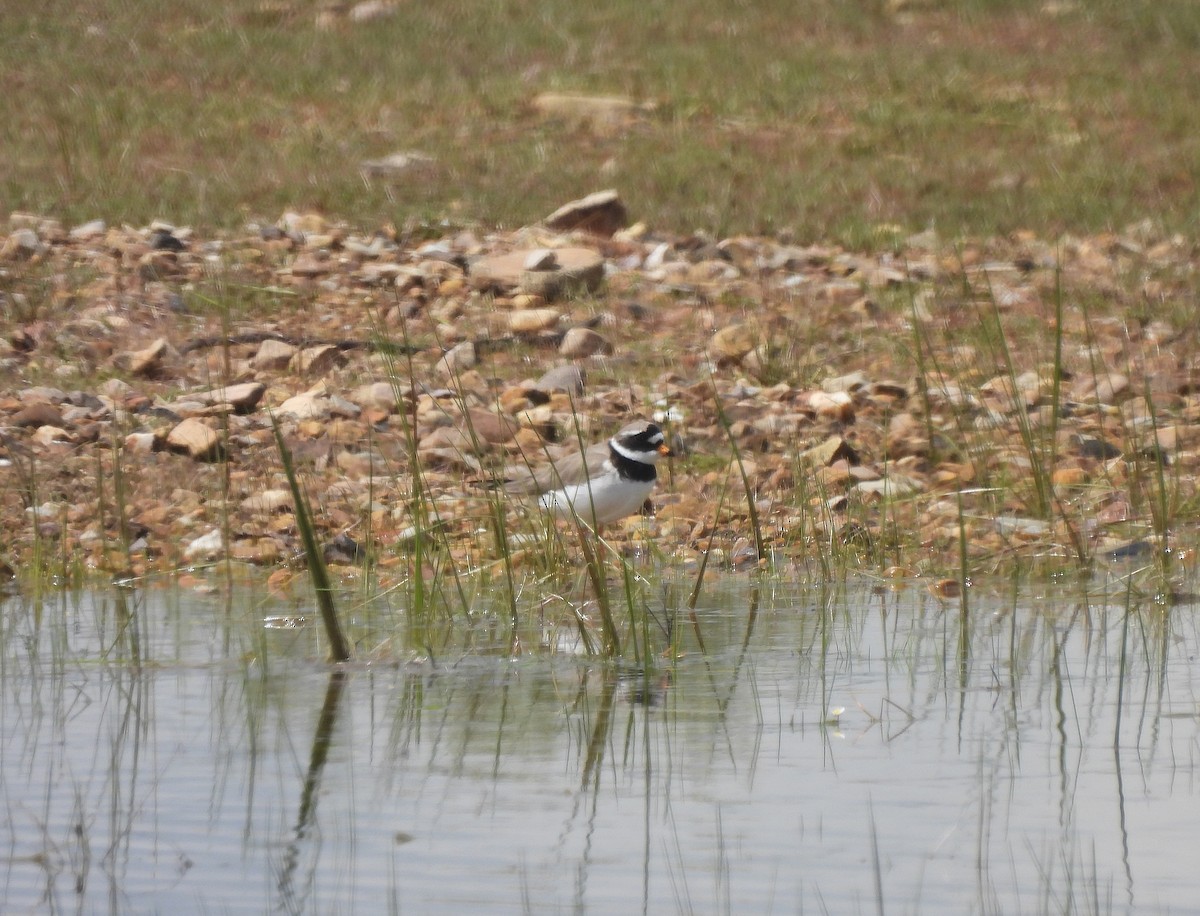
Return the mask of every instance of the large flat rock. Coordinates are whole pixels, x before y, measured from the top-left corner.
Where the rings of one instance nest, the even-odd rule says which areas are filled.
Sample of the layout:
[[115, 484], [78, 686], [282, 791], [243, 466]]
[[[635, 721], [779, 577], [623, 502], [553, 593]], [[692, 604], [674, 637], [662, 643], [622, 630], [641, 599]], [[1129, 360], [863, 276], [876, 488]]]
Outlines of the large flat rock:
[[548, 270], [528, 270], [527, 263], [540, 249], [521, 249], [504, 254], [481, 258], [470, 266], [470, 281], [476, 289], [497, 289], [508, 292], [518, 289], [544, 296], [548, 300], [573, 293], [594, 292], [600, 288], [604, 279], [604, 260], [599, 252], [583, 246], [553, 249], [555, 267]]

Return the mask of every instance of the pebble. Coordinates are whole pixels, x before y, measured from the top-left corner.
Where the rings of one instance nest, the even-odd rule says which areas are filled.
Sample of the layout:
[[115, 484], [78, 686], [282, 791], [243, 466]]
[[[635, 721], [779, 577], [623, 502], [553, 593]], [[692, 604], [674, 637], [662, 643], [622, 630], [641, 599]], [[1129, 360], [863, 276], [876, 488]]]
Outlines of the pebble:
[[823, 391], [814, 391], [809, 394], [808, 403], [809, 408], [815, 412], [819, 418], [834, 420], [841, 423], [853, 423], [855, 416], [855, 412], [852, 397], [845, 391], [837, 391], [830, 393]]
[[206, 534], [196, 538], [186, 545], [183, 552], [184, 558], [188, 560], [216, 558], [222, 554], [224, 549], [224, 539], [220, 529], [214, 529]]
[[34, 403], [21, 409], [9, 418], [9, 424], [18, 428], [36, 428], [44, 426], [61, 426], [64, 422], [61, 412], [49, 403]]
[[471, 341], [463, 341], [447, 351], [439, 361], [437, 367], [442, 374], [452, 378], [466, 370], [472, 369], [477, 365], [478, 359], [475, 344]]
[[435, 158], [428, 154], [413, 150], [395, 152], [382, 158], [364, 160], [361, 164], [361, 170], [367, 177], [395, 177], [402, 174], [428, 168], [436, 162]]
[[739, 361], [749, 354], [758, 345], [758, 336], [753, 329], [743, 323], [737, 323], [725, 327], [716, 332], [713, 336], [710, 343], [710, 349], [719, 361]]
[[[444, 520], [447, 548], [464, 558], [478, 548], [479, 500], [470, 483], [487, 478], [484, 463], [574, 447], [576, 423], [593, 444], [634, 416], [660, 416], [681, 448], [654, 496], [665, 524], [651, 530], [641, 518], [614, 528], [614, 537], [657, 538], [667, 555], [687, 558], [716, 530], [713, 556], [753, 568], [761, 561], [745, 539], [745, 506], [731, 498], [713, 528], [718, 494], [730, 486], [729, 443], [717, 406], [739, 447], [765, 535], [790, 558], [804, 561], [812, 547], [795, 529], [826, 515], [828, 535], [879, 544], [887, 523], [933, 553], [958, 551], [958, 499], [968, 514], [973, 559], [991, 550], [1005, 561], [1050, 556], [1066, 541], [1066, 529], [1031, 516], [1016, 485], [1000, 501], [994, 483], [1033, 473], [1020, 424], [1059, 438], [1052, 478], [1071, 517], [1095, 526], [1148, 524], [1144, 499], [1131, 493], [1156, 461], [1170, 461], [1172, 479], [1190, 481], [1200, 464], [1200, 396], [1195, 394], [1188, 333], [1159, 318], [1139, 328], [1098, 315], [1087, 335], [1073, 306], [1084, 271], [1106, 290], [1129, 273], [1121, 259], [1154, 257], [1152, 300], [1180, 299], [1191, 249], [1133, 235], [1138, 250], [1099, 238], [1062, 247], [1023, 240], [1005, 252], [1005, 239], [950, 258], [935, 237], [918, 240], [933, 247], [873, 254], [757, 238], [675, 237], [644, 224], [580, 243], [598, 224], [565, 229], [555, 220], [513, 232], [454, 229], [414, 245], [390, 227], [354, 232], [318, 214], [297, 212], [227, 239], [205, 239], [162, 221], [144, 229], [84, 222], [68, 232], [43, 216], [15, 214], [0, 231], [0, 247], [11, 258], [43, 258], [56, 281], [52, 302], [37, 310], [17, 271], [3, 295], [15, 316], [0, 345], [11, 378], [66, 379], [61, 385], [0, 391], [0, 469], [46, 465], [64, 496], [42, 521], [76, 544], [97, 527], [94, 474], [115, 442], [139, 484], [135, 517], [156, 518], [148, 544], [200, 544], [195, 556], [232, 555], [250, 562], [280, 563], [294, 550], [294, 538], [267, 403], [322, 504], [317, 520], [326, 544], [369, 513], [383, 544], [409, 525], [410, 435], [417, 436], [425, 483]], [[1045, 299], [1053, 270], [1072, 286], [1066, 311], [1063, 389], [1053, 405], [1044, 348], [1013, 349], [1014, 369], [996, 365], [954, 322], [970, 321], [979, 302], [959, 301], [964, 283], [996, 288], [1003, 320], [1025, 321]], [[224, 269], [241, 288], [261, 290], [266, 309], [237, 312], [224, 324], [193, 304], [187, 285]], [[912, 320], [938, 351], [921, 376], [895, 345], [913, 340]], [[219, 504], [231, 515], [232, 543], [199, 538]], [[903, 315], [868, 287], [903, 290]], [[225, 460], [232, 500], [205, 462]], [[20, 525], [11, 549], [23, 557], [34, 533]], [[594, 381], [571, 361], [602, 354]], [[997, 504], [1009, 513], [990, 523]]]
[[541, 308], [537, 309], [526, 309], [510, 313], [508, 317], [509, 328], [515, 333], [522, 334], [531, 334], [549, 330], [557, 326], [560, 320], [561, 316], [558, 310], [550, 308]]
[[196, 460], [214, 460], [221, 454], [221, 439], [218, 433], [196, 418], [188, 418], [183, 420], [173, 428], [167, 436], [166, 443], [171, 449], [183, 452]]
[[604, 337], [591, 329], [580, 327], [568, 329], [559, 347], [559, 352], [565, 357], [574, 359], [587, 357], [598, 354], [611, 354], [614, 350], [612, 344]]
[[245, 413], [254, 409], [258, 404], [267, 390], [264, 384], [257, 382], [248, 382], [219, 387], [187, 394], [187, 399], [208, 406], [227, 406], [238, 413]]
[[107, 229], [105, 221], [101, 219], [98, 219], [83, 223], [73, 228], [69, 232], [69, 237], [74, 240], [79, 241], [86, 241], [104, 235]]
[[265, 371], [278, 371], [287, 367], [299, 350], [296, 346], [287, 342], [274, 339], [267, 339], [261, 343], [251, 362], [253, 368]]
[[165, 338], [160, 337], [146, 347], [139, 350], [121, 354], [115, 359], [116, 363], [134, 376], [154, 375], [161, 367], [163, 358], [169, 351], [169, 345]]
[[124, 447], [127, 452], [138, 454], [148, 454], [155, 451], [159, 440], [155, 434], [150, 432], [139, 432], [130, 434], [124, 438]]
[[326, 375], [333, 369], [344, 365], [348, 362], [348, 358], [337, 345], [327, 344], [301, 349], [293, 355], [290, 362], [290, 367], [295, 372], [317, 377], [322, 377]]
[[327, 419], [331, 413], [331, 401], [321, 393], [311, 391], [301, 393], [287, 399], [277, 407], [277, 413], [281, 415], [289, 415], [295, 419], [301, 420], [308, 419]]
[[565, 204], [546, 217], [543, 221], [547, 228], [563, 232], [581, 231], [604, 237], [610, 237], [628, 225], [628, 216], [625, 206], [616, 190], [609, 189], [591, 194], [581, 199]]
[[290, 490], [278, 489], [271, 489], [254, 494], [241, 501], [241, 508], [255, 514], [269, 514], [284, 509], [290, 509], [292, 505], [292, 498]]
[[546, 371], [536, 383], [536, 388], [542, 391], [549, 392], [561, 391], [580, 396], [585, 391], [586, 374], [582, 368], [574, 365], [563, 365], [554, 367]]
[[537, 258], [543, 249], [521, 249], [502, 255], [487, 256], [476, 260], [470, 266], [469, 278], [471, 286], [477, 289], [507, 291], [520, 287], [520, 292], [550, 301], [568, 294], [594, 293], [602, 287], [605, 275], [604, 260], [599, 252], [589, 248], [568, 246], [553, 250], [557, 268], [529, 270], [525, 265], [531, 257]]
[[524, 271], [548, 271], [558, 269], [560, 265], [554, 252], [548, 249], [537, 249], [532, 251], [526, 256], [522, 266]]

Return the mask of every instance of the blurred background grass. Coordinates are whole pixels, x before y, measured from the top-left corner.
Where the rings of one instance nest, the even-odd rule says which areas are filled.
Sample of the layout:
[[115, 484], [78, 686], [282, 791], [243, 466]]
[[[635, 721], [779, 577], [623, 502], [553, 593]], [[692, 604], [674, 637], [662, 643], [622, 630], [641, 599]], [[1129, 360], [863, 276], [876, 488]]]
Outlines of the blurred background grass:
[[[315, 208], [362, 225], [457, 219], [511, 227], [537, 219], [564, 201], [604, 187], [619, 188], [634, 217], [674, 231], [793, 233], [799, 239], [868, 244], [881, 227], [975, 235], [1103, 231], [1148, 218], [1165, 230], [1197, 234], [1200, 158], [1200, 5], [1193, 0], [1010, 0], [829, 0], [740, 2], [632, 0], [396, 3], [381, 17], [354, 23], [349, 4], [183, 0], [169, 3], [47, 0], [35, 5], [9, 5], [0, 17], [0, 212], [27, 210], [78, 221], [99, 217], [138, 224], [157, 217], [210, 229], [236, 226], [251, 218], [275, 220], [285, 208]], [[641, 107], [614, 125], [540, 116], [532, 101], [546, 91], [626, 96]], [[384, 177], [364, 176], [361, 162], [412, 149], [434, 157], [434, 163]]]

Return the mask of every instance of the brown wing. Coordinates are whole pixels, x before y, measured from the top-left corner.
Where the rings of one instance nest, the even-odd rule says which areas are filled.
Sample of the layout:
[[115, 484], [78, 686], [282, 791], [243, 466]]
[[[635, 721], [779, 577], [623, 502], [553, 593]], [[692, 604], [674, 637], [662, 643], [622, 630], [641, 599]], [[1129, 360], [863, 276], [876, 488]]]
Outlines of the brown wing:
[[608, 445], [605, 441], [589, 447], [584, 454], [586, 460], [582, 460], [579, 452], [570, 453], [554, 461], [536, 465], [532, 469], [524, 465], [515, 465], [505, 470], [505, 491], [515, 495], [538, 495], [568, 485], [582, 483], [586, 474], [596, 474], [610, 455]]

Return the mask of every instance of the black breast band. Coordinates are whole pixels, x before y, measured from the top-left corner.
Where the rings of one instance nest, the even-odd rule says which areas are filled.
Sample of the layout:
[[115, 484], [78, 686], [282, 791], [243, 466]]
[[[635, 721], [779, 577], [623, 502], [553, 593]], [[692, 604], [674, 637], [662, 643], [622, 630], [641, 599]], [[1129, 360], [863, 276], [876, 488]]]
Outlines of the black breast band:
[[610, 446], [610, 461], [621, 479], [642, 482], [652, 482], [656, 480], [656, 469], [654, 464], [630, 459]]

